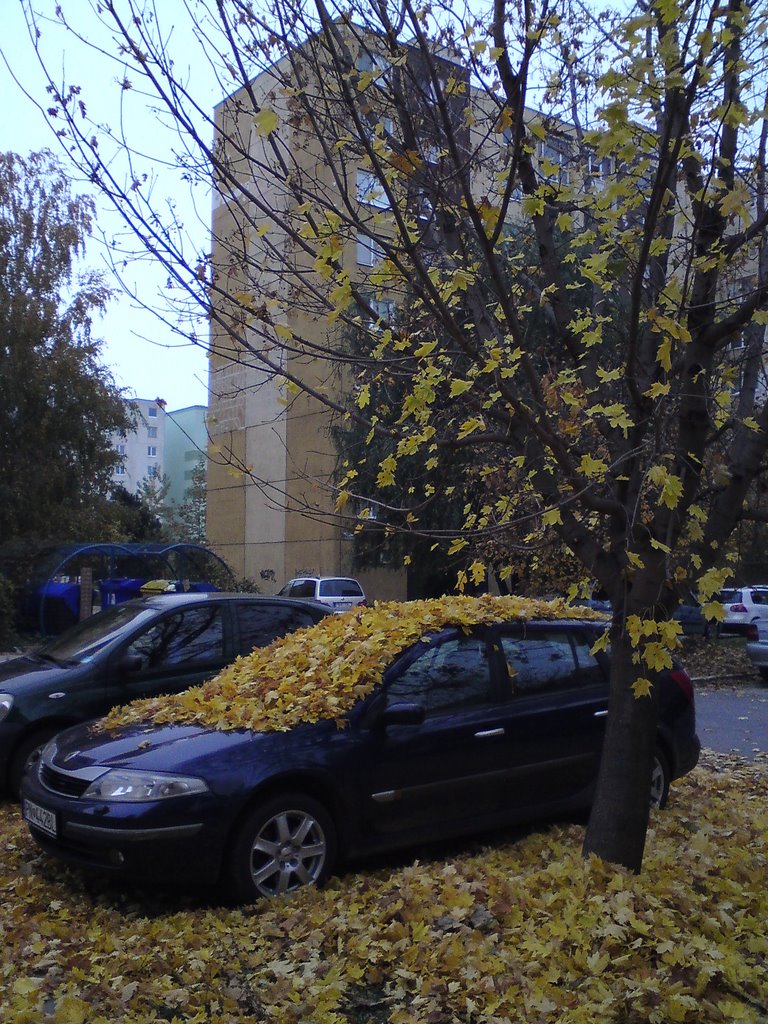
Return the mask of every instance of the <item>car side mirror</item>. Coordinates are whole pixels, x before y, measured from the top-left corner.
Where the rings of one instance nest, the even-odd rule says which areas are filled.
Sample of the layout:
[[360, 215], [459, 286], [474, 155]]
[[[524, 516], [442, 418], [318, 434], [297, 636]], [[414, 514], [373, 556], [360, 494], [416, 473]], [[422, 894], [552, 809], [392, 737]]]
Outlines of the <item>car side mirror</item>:
[[124, 674], [130, 674], [138, 672], [143, 667], [143, 659], [141, 655], [137, 654], [125, 654], [120, 660], [117, 665], [118, 671]]
[[375, 721], [380, 728], [397, 725], [421, 725], [425, 718], [425, 707], [420, 704], [403, 702], [392, 705], [382, 711]]

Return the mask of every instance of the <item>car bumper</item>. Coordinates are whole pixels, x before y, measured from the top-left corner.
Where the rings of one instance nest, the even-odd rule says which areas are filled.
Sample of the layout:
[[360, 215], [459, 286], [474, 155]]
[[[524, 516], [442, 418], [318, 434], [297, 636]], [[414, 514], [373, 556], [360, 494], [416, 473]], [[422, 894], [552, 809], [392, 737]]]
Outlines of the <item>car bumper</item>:
[[[104, 802], [65, 798], [46, 789], [34, 773], [25, 778], [22, 787], [22, 811], [31, 835], [46, 852], [67, 863], [112, 874], [128, 876], [147, 883], [211, 884], [219, 879], [227, 826], [215, 815], [211, 818], [200, 805], [184, 807], [185, 797], [180, 801], [181, 807], [160, 807], [156, 805], [111, 805], [108, 813], [114, 817], [110, 824], [105, 821], [107, 814]], [[39, 808], [50, 814], [31, 821], [29, 811]], [[55, 829], [55, 836], [44, 825], [46, 817]]]

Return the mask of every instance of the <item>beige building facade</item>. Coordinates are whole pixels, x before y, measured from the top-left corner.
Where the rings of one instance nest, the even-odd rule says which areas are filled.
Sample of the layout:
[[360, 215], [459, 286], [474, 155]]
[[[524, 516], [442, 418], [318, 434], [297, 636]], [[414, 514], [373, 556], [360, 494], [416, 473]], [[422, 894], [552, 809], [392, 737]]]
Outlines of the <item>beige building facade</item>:
[[[356, 575], [370, 600], [412, 596], [405, 570], [391, 565], [360, 572], [352, 563], [355, 520], [337, 514], [334, 474], [340, 460], [331, 429], [344, 413], [333, 402], [351, 386], [341, 362], [325, 357], [338, 347], [342, 328], [322, 296], [330, 288], [322, 255], [328, 249], [328, 264], [341, 261], [350, 280], [359, 283], [375, 273], [380, 254], [366, 231], [367, 222], [379, 230], [391, 212], [350, 140], [348, 155], [326, 91], [318, 90], [316, 119], [291, 95], [300, 78], [306, 93], [312, 85], [312, 71], [283, 60], [224, 101], [216, 110], [218, 165], [216, 169], [213, 212], [213, 316], [209, 395], [208, 540], [237, 575], [257, 580], [265, 590], [278, 589], [287, 579], [299, 574]], [[487, 97], [469, 87], [467, 74], [447, 60], [442, 64], [444, 81], [453, 76], [453, 112], [461, 124], [456, 133], [470, 152], [488, 151], [487, 161], [479, 160], [473, 186], [478, 195], [493, 195], [502, 133], [481, 135], [494, 116]], [[541, 144], [540, 160], [551, 173], [565, 173], [564, 147]], [[420, 163], [439, 158], [439, 137], [424, 138]], [[376, 70], [378, 60], [366, 51], [357, 63]], [[512, 220], [521, 216], [518, 200], [507, 211]], [[430, 102], [430, 83], [426, 82], [423, 102]], [[382, 131], [371, 125], [371, 133], [381, 139]]]

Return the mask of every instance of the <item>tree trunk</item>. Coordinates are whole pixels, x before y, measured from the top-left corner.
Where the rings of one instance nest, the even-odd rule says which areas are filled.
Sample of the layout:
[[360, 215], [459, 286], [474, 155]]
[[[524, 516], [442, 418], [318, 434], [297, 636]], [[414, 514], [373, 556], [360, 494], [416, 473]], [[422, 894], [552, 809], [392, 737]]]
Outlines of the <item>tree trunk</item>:
[[604, 745], [594, 801], [585, 836], [583, 850], [584, 856], [593, 853], [610, 862], [619, 864], [637, 873], [641, 869], [649, 815], [650, 783], [655, 744], [657, 696], [636, 698], [631, 687], [638, 673], [632, 661], [633, 650], [629, 637], [625, 634], [612, 638], [609, 712]]

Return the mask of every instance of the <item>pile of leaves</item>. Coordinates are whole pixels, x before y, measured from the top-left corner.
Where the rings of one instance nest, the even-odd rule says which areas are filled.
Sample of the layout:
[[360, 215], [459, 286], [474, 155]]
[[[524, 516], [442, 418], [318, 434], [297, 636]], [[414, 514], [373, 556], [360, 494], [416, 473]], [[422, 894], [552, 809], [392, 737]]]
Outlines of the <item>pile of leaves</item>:
[[653, 813], [643, 874], [636, 876], [580, 854], [582, 827], [558, 824], [521, 836], [499, 835], [446, 851], [444, 847], [404, 855], [399, 864], [353, 869], [321, 890], [306, 889], [291, 897], [234, 910], [180, 895], [115, 888], [89, 873], [73, 872], [37, 851], [13, 805], [0, 806], [0, 1019], [6, 1024], [204, 1024], [244, 1024], [270, 1020], [288, 1024], [588, 1024], [598, 1021], [619, 1024], [758, 1024], [768, 1019], [768, 764], [710, 757], [709, 762], [675, 785], [667, 811]]
[[257, 731], [287, 730], [299, 724], [331, 719], [342, 725], [345, 715], [356, 701], [372, 691], [395, 656], [412, 645], [449, 626], [469, 627], [493, 622], [604, 616], [579, 607], [577, 612], [563, 600], [546, 601], [510, 596], [487, 596], [477, 597], [449, 596], [437, 599], [409, 602], [385, 602], [356, 609], [343, 615], [329, 615], [317, 625], [296, 632], [235, 661], [208, 682], [175, 695], [142, 700], [113, 711], [98, 727], [105, 728], [138, 723], [194, 723], [224, 730], [245, 728]]
[[711, 684], [720, 681], [730, 682], [741, 681], [748, 684], [761, 683], [760, 673], [748, 657], [744, 640], [731, 638], [711, 639], [686, 637], [682, 639], [681, 649], [679, 655], [689, 674], [695, 679]]

